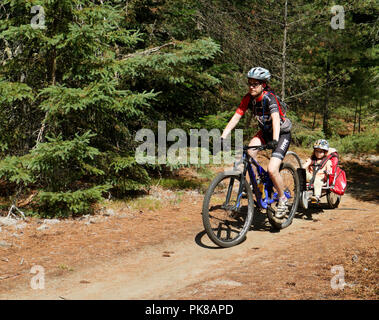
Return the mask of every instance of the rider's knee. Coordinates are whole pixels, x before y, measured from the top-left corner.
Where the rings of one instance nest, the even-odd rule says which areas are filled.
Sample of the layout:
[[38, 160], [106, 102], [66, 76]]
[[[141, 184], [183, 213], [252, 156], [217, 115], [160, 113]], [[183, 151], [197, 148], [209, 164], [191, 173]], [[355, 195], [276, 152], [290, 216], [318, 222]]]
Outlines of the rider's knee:
[[271, 177], [274, 176], [278, 175], [279, 173], [279, 166], [274, 163], [272, 163], [270, 162], [268, 166], [268, 173]]

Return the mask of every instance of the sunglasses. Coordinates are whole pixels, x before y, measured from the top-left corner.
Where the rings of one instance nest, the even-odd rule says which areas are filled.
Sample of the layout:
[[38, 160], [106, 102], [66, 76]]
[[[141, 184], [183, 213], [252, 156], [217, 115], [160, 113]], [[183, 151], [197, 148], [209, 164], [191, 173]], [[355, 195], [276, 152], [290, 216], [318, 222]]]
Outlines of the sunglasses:
[[252, 83], [248, 82], [247, 85], [250, 87], [254, 87], [254, 88], [259, 86], [260, 85], [262, 84], [260, 82], [256, 82]]

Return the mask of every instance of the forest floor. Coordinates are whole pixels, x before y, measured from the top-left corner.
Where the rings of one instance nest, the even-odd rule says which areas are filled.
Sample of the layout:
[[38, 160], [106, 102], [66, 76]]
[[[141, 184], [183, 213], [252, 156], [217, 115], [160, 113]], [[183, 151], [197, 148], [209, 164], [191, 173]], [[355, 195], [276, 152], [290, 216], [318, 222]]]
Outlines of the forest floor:
[[[131, 201], [105, 201], [93, 215], [74, 219], [48, 220], [28, 217], [25, 221], [21, 220], [8, 222], [2, 218], [0, 225], [0, 299], [318, 299], [378, 299], [379, 294], [378, 281], [378, 223], [379, 203], [378, 161], [349, 160], [341, 162], [348, 176], [348, 189], [337, 209], [328, 210], [325, 201], [306, 210], [300, 210], [289, 227], [280, 231], [273, 230], [261, 212], [260, 221], [247, 235], [247, 239], [238, 246], [226, 249], [217, 248], [208, 238], [204, 230], [201, 217], [203, 194], [197, 190], [168, 190], [159, 185], [152, 188], [148, 195]], [[207, 179], [198, 177], [196, 170], [184, 169], [179, 174], [180, 179], [194, 178], [209, 184]]]

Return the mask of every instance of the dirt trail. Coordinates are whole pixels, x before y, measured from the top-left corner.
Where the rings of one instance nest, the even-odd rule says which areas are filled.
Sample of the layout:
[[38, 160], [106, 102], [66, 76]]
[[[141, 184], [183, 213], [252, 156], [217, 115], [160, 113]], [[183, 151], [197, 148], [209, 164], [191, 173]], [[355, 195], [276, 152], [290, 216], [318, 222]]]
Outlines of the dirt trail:
[[[339, 208], [335, 210], [316, 209], [310, 210], [311, 214], [296, 217], [290, 227], [275, 233], [267, 226], [248, 233], [247, 240], [238, 246], [226, 249], [217, 249], [204, 234], [200, 216], [201, 204], [201, 195], [180, 204], [182, 215], [175, 217], [168, 215], [174, 221], [168, 221], [166, 225], [158, 223], [144, 229], [146, 242], [124, 251], [119, 248], [128, 245], [117, 242], [118, 252], [110, 251], [105, 255], [96, 258], [94, 254], [89, 256], [85, 264], [70, 262], [74, 271], [48, 272], [53, 267], [46, 267], [45, 290], [34, 290], [30, 288], [31, 275], [27, 271], [31, 264], [13, 281], [8, 279], [6, 285], [0, 286], [0, 299], [305, 299], [375, 298], [379, 292], [366, 291], [367, 285], [355, 277], [355, 267], [364, 268], [367, 273], [378, 272], [377, 263], [373, 265], [363, 264], [372, 254], [377, 262], [378, 235], [379, 231], [377, 223], [378, 206], [374, 203], [358, 201], [349, 195], [344, 196]], [[330, 268], [335, 265], [344, 265], [345, 271], [346, 283], [353, 283], [342, 290], [331, 290], [330, 282], [333, 275]], [[86, 230], [97, 227], [96, 231], [111, 223], [110, 220], [86, 226]], [[43, 261], [35, 261], [46, 266], [54, 256], [49, 254]], [[149, 218], [156, 222], [162, 217], [163, 209], [159, 215], [150, 214]], [[122, 230], [125, 219], [112, 221]], [[81, 251], [73, 251], [71, 255], [85, 256], [86, 248]], [[351, 265], [351, 257], [354, 253], [359, 260], [357, 264]], [[130, 235], [118, 233], [117, 238], [128, 238], [132, 244]], [[2, 250], [0, 256], [11, 255], [9, 251]], [[377, 277], [373, 286], [377, 289]], [[55, 265], [60, 262], [54, 261], [51, 265]], [[61, 238], [66, 234], [61, 231]], [[68, 250], [65, 257], [69, 257]]]

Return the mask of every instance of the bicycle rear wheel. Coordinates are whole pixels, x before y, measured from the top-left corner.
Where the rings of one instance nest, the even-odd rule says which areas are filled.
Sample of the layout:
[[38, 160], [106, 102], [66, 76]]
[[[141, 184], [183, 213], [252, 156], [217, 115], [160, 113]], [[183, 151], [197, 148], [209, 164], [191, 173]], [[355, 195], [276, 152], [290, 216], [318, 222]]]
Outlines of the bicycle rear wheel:
[[297, 173], [295, 169], [291, 164], [287, 163], [282, 163], [279, 171], [281, 176], [282, 176], [284, 191], [288, 199], [287, 211], [284, 217], [280, 219], [276, 218], [275, 214], [277, 202], [275, 202], [267, 209], [267, 213], [269, 221], [272, 226], [277, 229], [282, 229], [288, 227], [292, 222], [297, 210], [299, 202], [300, 194], [300, 186], [299, 179]]
[[295, 169], [300, 168], [302, 168], [302, 162], [300, 158], [296, 153], [292, 151], [288, 151], [286, 154], [285, 159], [284, 157], [283, 162], [288, 163], [290, 163]]
[[[241, 180], [241, 174], [220, 173], [212, 182], [207, 191], [204, 198], [202, 214], [203, 224], [208, 237], [217, 245], [223, 247], [229, 247], [237, 245], [244, 240], [253, 220], [254, 204], [252, 191], [244, 179]], [[241, 195], [241, 191], [245, 191], [245, 195]]]

